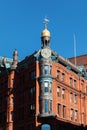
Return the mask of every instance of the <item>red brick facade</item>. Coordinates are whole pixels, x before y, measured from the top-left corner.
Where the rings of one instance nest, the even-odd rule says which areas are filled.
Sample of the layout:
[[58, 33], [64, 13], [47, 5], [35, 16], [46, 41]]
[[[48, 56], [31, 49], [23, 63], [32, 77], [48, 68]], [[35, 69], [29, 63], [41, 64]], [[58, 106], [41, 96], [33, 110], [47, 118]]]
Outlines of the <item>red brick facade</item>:
[[[6, 63], [8, 63], [8, 60], [3, 63], [5, 64], [1, 64], [0, 71], [0, 130], [46, 130], [44, 129], [51, 130], [55, 130], [59, 129], [62, 130], [69, 129], [73, 130], [77, 129], [79, 130], [83, 129], [83, 130], [87, 129], [87, 90], [86, 63], [87, 63], [85, 58], [81, 56], [78, 58], [77, 56], [77, 61], [78, 65], [82, 65], [84, 66], [83, 70], [71, 63], [73, 59], [67, 60], [60, 56], [49, 48], [50, 33], [44, 31], [48, 31], [46, 29], [43, 31], [45, 35], [42, 35], [42, 49], [27, 57], [23, 60], [20, 62], [18, 62], [18, 55], [16, 49], [13, 56], [13, 61], [10, 62], [10, 67], [6, 67]], [[49, 51], [50, 55], [47, 52], [48, 49]], [[45, 54], [44, 52], [45, 49]]]

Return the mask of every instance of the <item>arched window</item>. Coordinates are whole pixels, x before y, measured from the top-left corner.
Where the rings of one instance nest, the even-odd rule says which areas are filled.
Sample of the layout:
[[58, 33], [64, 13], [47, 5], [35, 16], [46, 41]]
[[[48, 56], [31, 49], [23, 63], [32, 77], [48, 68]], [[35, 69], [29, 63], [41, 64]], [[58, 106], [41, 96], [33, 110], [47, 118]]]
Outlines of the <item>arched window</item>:
[[44, 124], [41, 126], [41, 130], [51, 130], [51, 126], [48, 124]]

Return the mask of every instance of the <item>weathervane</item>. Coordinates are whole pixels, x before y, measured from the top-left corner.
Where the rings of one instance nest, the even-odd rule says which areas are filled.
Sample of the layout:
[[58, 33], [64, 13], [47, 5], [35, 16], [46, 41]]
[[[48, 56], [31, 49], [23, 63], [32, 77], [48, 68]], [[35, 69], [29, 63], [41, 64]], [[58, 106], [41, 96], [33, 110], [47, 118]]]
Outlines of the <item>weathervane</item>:
[[50, 21], [46, 18], [45, 17], [43, 24], [44, 22], [44, 28], [47, 29], [47, 25], [49, 22]]

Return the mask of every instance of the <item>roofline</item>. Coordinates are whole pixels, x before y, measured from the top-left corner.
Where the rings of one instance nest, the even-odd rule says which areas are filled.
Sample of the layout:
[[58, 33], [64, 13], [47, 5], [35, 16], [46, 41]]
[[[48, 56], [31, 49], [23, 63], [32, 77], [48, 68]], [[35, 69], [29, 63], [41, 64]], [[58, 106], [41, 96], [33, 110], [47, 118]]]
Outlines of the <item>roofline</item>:
[[[83, 54], [83, 55], [76, 56], [77, 59], [79, 57], [87, 56], [87, 54]], [[66, 59], [71, 59], [75, 58], [75, 56], [68, 58]]]

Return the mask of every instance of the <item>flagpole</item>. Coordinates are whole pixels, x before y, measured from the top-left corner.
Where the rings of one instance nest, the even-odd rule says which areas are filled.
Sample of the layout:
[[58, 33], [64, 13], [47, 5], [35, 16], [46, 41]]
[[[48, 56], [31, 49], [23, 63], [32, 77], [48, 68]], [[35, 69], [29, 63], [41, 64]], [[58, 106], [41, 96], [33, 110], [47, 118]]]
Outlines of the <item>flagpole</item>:
[[75, 66], [77, 64], [76, 61], [76, 37], [74, 32], [74, 52], [75, 62]]

